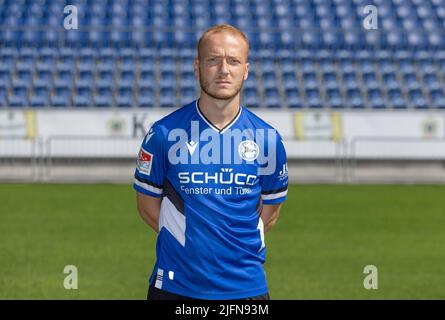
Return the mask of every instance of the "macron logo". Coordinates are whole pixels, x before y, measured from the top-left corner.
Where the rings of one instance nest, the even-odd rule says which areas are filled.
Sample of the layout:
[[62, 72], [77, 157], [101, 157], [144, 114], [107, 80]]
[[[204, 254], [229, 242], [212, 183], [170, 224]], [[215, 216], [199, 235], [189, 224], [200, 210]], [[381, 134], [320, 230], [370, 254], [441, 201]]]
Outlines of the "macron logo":
[[199, 142], [190, 141], [192, 142], [188, 143], [190, 142], [186, 142], [188, 150], [189, 150], [190, 155], [194, 155], [193, 154]]
[[153, 128], [150, 128], [150, 129], [145, 139], [145, 144], [149, 141], [152, 136], [154, 135]]

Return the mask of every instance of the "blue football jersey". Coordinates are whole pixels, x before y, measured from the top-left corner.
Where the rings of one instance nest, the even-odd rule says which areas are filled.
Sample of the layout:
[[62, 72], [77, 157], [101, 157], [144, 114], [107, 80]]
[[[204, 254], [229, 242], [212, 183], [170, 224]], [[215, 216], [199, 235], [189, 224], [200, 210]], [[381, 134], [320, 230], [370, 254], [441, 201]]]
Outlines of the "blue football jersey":
[[198, 99], [154, 123], [144, 138], [139, 153], [135, 174], [134, 187], [137, 191], [150, 196], [162, 198], [156, 251], [157, 259], [149, 282], [158, 288], [172, 293], [200, 299], [239, 299], [268, 293], [267, 281], [263, 267], [266, 253], [263, 222], [260, 216], [263, 204], [278, 204], [286, 200], [288, 179], [285, 147], [281, 137], [276, 130], [246, 108], [241, 106], [235, 118], [223, 129], [217, 128], [200, 112]]

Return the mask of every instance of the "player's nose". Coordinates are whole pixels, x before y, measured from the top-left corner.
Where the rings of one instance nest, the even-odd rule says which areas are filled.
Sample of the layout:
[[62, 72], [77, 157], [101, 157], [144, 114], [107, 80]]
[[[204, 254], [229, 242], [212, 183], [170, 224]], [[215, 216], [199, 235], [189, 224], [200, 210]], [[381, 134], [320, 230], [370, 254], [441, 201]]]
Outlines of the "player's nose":
[[228, 74], [229, 72], [228, 68], [228, 64], [226, 60], [227, 59], [221, 59], [221, 64], [220, 62], [219, 70], [220, 74]]

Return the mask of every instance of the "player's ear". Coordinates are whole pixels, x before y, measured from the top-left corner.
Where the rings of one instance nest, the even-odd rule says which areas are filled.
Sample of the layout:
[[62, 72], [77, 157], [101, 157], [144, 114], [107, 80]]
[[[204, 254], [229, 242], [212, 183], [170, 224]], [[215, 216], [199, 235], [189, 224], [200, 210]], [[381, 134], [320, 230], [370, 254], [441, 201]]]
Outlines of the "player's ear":
[[249, 63], [246, 63], [246, 67], [244, 76], [244, 80], [247, 80], [249, 71], [249, 65], [250, 67]]
[[193, 63], [194, 70], [194, 74], [196, 79], [199, 79], [199, 60], [200, 59], [196, 58]]

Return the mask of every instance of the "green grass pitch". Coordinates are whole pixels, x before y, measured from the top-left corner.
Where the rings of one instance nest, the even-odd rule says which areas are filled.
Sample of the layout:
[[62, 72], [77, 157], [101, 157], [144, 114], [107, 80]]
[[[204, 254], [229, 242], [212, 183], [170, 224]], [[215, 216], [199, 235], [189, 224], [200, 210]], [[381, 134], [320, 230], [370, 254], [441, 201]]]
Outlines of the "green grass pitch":
[[[267, 253], [266, 270], [272, 299], [445, 299], [445, 186], [373, 185], [292, 185], [278, 221], [274, 228], [266, 234]], [[148, 279], [155, 257], [155, 235], [138, 216], [135, 205], [135, 193], [130, 185], [6, 184], [0, 184], [0, 299], [145, 299]], [[378, 290], [365, 290], [362, 284], [366, 276], [362, 271], [366, 265], [375, 265], [378, 270]], [[78, 269], [78, 290], [66, 290], [63, 285], [65, 275], [63, 271], [66, 265], [75, 265]]]

